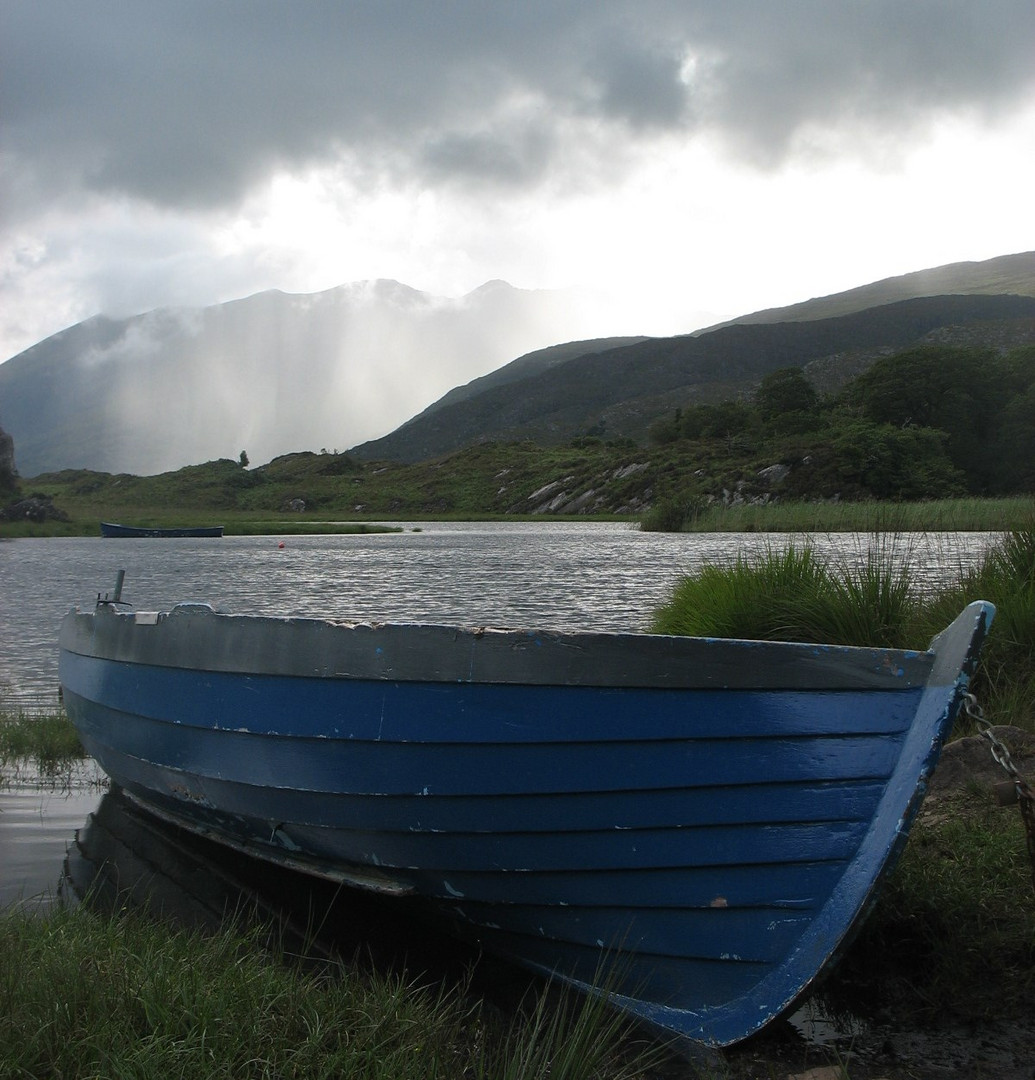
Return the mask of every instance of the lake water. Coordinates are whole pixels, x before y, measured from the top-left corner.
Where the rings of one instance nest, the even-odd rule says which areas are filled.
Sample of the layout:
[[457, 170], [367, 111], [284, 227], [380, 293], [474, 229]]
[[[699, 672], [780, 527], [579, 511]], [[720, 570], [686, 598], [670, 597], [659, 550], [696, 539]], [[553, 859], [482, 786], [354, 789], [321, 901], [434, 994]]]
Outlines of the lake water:
[[0, 782], [0, 909], [22, 904], [36, 910], [48, 906], [57, 898], [66, 851], [76, 832], [99, 803], [104, 790], [103, 775], [93, 762], [86, 763], [72, 775], [40, 782], [39, 778], [5, 775]]
[[[127, 572], [122, 598], [147, 611], [187, 600], [207, 601], [218, 609], [271, 614], [502, 626], [642, 630], [682, 574], [706, 563], [719, 563], [788, 543], [792, 536], [747, 534], [654, 534], [616, 523], [408, 523], [401, 533], [310, 537], [230, 537], [218, 540], [178, 540], [71, 538], [0, 541], [0, 708], [32, 711], [57, 705], [57, 633], [62, 616], [75, 604], [91, 607], [99, 593], [111, 593], [119, 568]], [[100, 798], [89, 782], [41, 790], [10, 784], [0, 791], [0, 905], [54, 894], [66, 847]], [[992, 539], [986, 534], [930, 534], [898, 540], [895, 557], [909, 561], [921, 581], [951, 580], [962, 567], [980, 559]], [[811, 538], [818, 551], [832, 562], [864, 560], [870, 537], [835, 534]]]
[[[438, 622], [494, 626], [634, 630], [644, 628], [681, 575], [704, 564], [730, 560], [793, 540], [785, 535], [644, 533], [625, 523], [407, 523], [402, 533], [282, 538], [234, 536], [216, 540], [61, 538], [0, 541], [0, 708], [51, 708], [57, 703], [57, 637], [60, 620], [72, 605], [92, 606], [98, 594], [112, 592], [118, 569], [127, 570], [123, 598], [143, 610], [155, 610], [186, 600], [205, 601], [222, 610], [366, 620]], [[910, 535], [896, 542], [896, 557], [909, 560], [921, 581], [951, 579], [961, 567], [979, 559], [990, 541], [988, 533]], [[815, 548], [832, 561], [863, 559], [870, 537], [846, 534], [812, 537]]]

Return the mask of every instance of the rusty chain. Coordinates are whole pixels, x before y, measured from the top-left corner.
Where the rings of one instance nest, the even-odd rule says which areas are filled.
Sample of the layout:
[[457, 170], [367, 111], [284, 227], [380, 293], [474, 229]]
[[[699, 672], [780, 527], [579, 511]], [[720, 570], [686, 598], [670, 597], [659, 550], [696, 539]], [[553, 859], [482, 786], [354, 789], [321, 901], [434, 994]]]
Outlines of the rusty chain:
[[1012, 783], [1026, 832], [1027, 846], [1032, 865], [1032, 887], [1035, 892], [1035, 793], [1016, 767], [1011, 756], [1009, 749], [995, 733], [992, 725], [985, 716], [982, 708], [973, 694], [967, 692], [963, 697], [963, 709], [966, 714], [977, 726], [979, 735], [989, 743], [993, 758], [1009, 776]]

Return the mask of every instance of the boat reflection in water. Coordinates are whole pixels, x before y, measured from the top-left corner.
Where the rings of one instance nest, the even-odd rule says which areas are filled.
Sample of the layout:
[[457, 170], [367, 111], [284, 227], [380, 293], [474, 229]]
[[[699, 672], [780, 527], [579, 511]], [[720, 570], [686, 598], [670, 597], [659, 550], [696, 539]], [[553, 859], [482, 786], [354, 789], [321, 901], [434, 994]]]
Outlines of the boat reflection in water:
[[425, 926], [413, 900], [373, 895], [238, 853], [145, 812], [113, 786], [67, 848], [61, 887], [63, 899], [106, 913], [136, 908], [175, 925], [215, 933], [235, 919], [243, 925], [269, 928], [270, 943], [292, 957], [318, 962], [342, 960], [382, 971], [404, 971], [416, 981], [470, 983], [476, 991], [511, 1001], [539, 978], [501, 961], [480, 959], [474, 950]]

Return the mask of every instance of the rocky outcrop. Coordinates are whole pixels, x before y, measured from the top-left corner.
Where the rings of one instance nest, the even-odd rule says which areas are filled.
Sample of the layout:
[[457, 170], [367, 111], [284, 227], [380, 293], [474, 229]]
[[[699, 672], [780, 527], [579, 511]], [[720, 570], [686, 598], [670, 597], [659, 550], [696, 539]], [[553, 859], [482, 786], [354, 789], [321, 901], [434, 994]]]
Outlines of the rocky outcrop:
[[[929, 783], [929, 797], [935, 797], [974, 783], [987, 788], [1010, 779], [1010, 774], [993, 755], [991, 739], [979, 734], [961, 738], [947, 744]], [[1029, 778], [1035, 775], [1035, 734], [1014, 726], [1000, 725], [992, 728], [991, 732], [1009, 751], [1012, 762], [1022, 777]]]
[[23, 521], [27, 520], [38, 524], [48, 521], [60, 521], [65, 522], [70, 520], [68, 514], [54, 506], [50, 497], [38, 493], [27, 498], [21, 499], [0, 509], [0, 521]]

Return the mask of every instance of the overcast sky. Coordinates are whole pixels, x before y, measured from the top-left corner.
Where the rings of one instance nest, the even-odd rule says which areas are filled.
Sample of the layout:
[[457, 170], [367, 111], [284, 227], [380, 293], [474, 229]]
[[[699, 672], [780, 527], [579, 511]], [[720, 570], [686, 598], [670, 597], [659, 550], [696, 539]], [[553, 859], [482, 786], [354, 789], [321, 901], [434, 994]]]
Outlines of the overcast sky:
[[0, 360], [97, 311], [122, 316], [165, 305], [209, 305], [269, 288], [303, 293], [368, 278], [394, 278], [428, 292], [456, 297], [495, 277], [523, 288], [584, 288], [602, 300], [599, 333], [677, 333], [760, 308], [790, 303], [924, 267], [1035, 249], [1035, 4], [1028, 0], [386, 0], [0, 0]]

